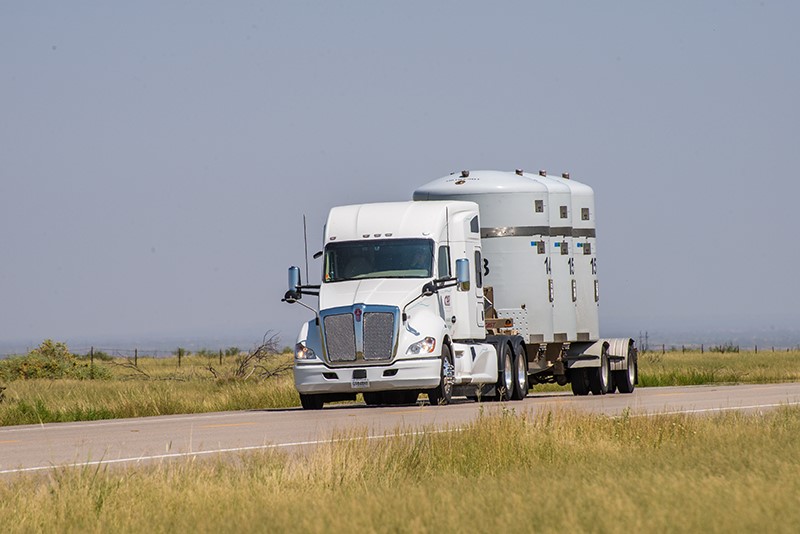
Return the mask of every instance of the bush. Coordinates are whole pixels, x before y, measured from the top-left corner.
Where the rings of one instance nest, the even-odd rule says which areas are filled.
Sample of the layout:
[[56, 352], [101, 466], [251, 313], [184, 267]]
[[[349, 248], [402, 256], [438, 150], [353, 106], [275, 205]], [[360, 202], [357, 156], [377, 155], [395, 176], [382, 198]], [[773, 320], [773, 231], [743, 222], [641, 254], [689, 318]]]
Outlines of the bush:
[[711, 346], [709, 349], [710, 352], [727, 353], [736, 353], [740, 352], [739, 346], [731, 342], [727, 342], [720, 345], [715, 346]]
[[74, 354], [70, 353], [65, 343], [52, 341], [48, 339], [24, 356], [19, 356], [0, 361], [0, 378], [7, 380], [30, 379], [38, 378], [53, 379], [69, 378], [74, 379], [109, 379], [111, 375], [108, 369], [81, 362]]

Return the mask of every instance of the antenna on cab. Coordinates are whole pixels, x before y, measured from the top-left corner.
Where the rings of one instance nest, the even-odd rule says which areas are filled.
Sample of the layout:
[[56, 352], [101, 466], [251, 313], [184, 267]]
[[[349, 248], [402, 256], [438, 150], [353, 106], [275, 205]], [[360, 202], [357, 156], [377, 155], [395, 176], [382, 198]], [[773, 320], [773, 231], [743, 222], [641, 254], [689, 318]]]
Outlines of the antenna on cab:
[[309, 283], [309, 272], [308, 249], [307, 226], [306, 220], [306, 216], [307, 215], [303, 214], [303, 222], [304, 244], [305, 269], [306, 279], [307, 283]]

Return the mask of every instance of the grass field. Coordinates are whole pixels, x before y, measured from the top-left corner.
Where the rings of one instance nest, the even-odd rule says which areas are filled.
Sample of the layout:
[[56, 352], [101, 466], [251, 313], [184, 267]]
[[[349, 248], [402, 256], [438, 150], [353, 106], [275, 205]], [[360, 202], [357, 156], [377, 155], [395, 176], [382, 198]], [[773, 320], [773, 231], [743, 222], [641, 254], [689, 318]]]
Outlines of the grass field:
[[478, 532], [499, 530], [513, 532], [753, 532], [798, 532], [800, 528], [800, 408], [785, 408], [763, 415], [728, 414], [710, 417], [672, 416], [614, 418], [557, 412], [532, 417], [512, 412], [481, 418], [461, 431], [373, 440], [360, 439], [323, 445], [306, 455], [265, 452], [242, 455], [237, 461], [223, 460], [174, 462], [151, 467], [56, 469], [45, 475], [22, 476], [0, 483], [0, 522], [6, 532], [106, 532], [243, 531], [296, 532]]
[[[99, 380], [77, 379], [22, 379], [0, 382], [5, 387], [0, 404], [0, 426], [10, 425], [233, 410], [275, 408], [299, 405], [299, 398], [294, 389], [290, 370], [271, 378], [233, 378], [237, 361], [232, 357], [225, 357], [221, 366], [216, 356], [185, 355], [181, 359], [180, 367], [177, 358], [139, 358], [136, 368], [126, 359], [94, 362], [107, 378]], [[640, 356], [640, 386], [692, 385], [728, 383], [759, 383], [800, 381], [800, 351], [772, 352], [711, 353], [687, 352], [647, 353]], [[267, 364], [274, 370], [291, 362], [291, 354], [275, 355]], [[569, 391], [569, 386], [537, 385], [533, 391]], [[208, 367], [214, 367], [215, 376]]]

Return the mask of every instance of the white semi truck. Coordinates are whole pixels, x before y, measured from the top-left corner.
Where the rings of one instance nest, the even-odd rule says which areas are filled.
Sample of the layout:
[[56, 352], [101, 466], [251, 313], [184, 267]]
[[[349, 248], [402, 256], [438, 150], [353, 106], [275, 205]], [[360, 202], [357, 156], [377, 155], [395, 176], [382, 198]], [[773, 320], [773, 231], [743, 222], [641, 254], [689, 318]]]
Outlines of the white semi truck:
[[[304, 409], [321, 409], [326, 402], [354, 399], [360, 392], [368, 405], [415, 403], [422, 392], [434, 404], [448, 404], [454, 395], [476, 400], [521, 400], [535, 383], [571, 384], [574, 395], [631, 393], [637, 383], [637, 352], [632, 338], [600, 339], [594, 201], [592, 188], [563, 176], [517, 172], [464, 171], [431, 182], [415, 190], [412, 201], [333, 207], [324, 229], [322, 279], [320, 285], [302, 285], [299, 267], [290, 267], [286, 303], [301, 303], [316, 315], [302, 326], [295, 348], [294, 379]], [[300, 301], [305, 294], [320, 297], [317, 310]]]

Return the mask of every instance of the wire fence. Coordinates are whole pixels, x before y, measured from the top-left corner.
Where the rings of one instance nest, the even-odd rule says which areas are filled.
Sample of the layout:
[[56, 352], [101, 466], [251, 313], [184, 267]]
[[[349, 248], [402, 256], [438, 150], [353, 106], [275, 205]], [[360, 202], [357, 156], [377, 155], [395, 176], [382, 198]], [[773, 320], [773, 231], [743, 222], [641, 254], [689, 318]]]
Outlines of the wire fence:
[[648, 344], [639, 345], [639, 353], [657, 352], [660, 353], [677, 352], [686, 353], [686, 352], [715, 353], [738, 353], [742, 352], [765, 353], [787, 352], [800, 351], [800, 345], [789, 347], [752, 344], [748, 345], [734, 344], [683, 344], [677, 345], [664, 343]]
[[[172, 350], [166, 349], [114, 348], [103, 346], [82, 346], [80, 347], [70, 347], [69, 351], [73, 354], [80, 356], [105, 358], [105, 357], [130, 359], [135, 360], [139, 358], [161, 358], [193, 356], [199, 356], [218, 359], [235, 356], [243, 351], [237, 347], [229, 347], [225, 349], [190, 349], [178, 347]], [[651, 342], [648, 335], [642, 334], [637, 341], [639, 353], [683, 353], [690, 352], [711, 353], [729, 353], [750, 352], [759, 353], [800, 351], [800, 345], [795, 345], [790, 347], [766, 344], [714, 343], [676, 343]], [[36, 347], [31, 347], [21, 351], [0, 353], [0, 359], [29, 354]]]

